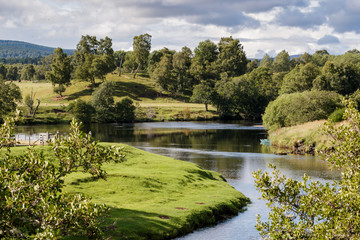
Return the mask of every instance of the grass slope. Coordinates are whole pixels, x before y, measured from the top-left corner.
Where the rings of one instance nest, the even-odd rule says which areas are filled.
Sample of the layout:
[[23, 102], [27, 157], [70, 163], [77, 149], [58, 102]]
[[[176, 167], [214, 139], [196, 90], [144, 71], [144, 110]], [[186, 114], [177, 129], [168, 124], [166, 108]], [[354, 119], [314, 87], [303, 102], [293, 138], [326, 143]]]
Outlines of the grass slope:
[[281, 128], [274, 131], [269, 134], [269, 138], [273, 147], [278, 148], [282, 148], [286, 150], [291, 150], [295, 151], [299, 147], [303, 148], [304, 152], [309, 151], [312, 147], [316, 152], [321, 150], [328, 145], [328, 139], [326, 135], [323, 130], [325, 120], [318, 120], [301, 124], [294, 126]]
[[[134, 79], [130, 74], [123, 74], [120, 77], [116, 74], [108, 74], [106, 79], [115, 82], [114, 95], [115, 103], [125, 97], [129, 97], [139, 106], [147, 117], [147, 119], [137, 119], [140, 120], [153, 120], [157, 121], [166, 120], [199, 120], [216, 118], [215, 108], [210, 106], [209, 111], [206, 113], [204, 104], [189, 103], [190, 93], [179, 95], [164, 93], [159, 90], [157, 86], [156, 81], [145, 76], [139, 76]], [[65, 98], [60, 98], [54, 93], [52, 84], [47, 82], [28, 82], [26, 81], [16, 82], [20, 89], [24, 97], [34, 90], [36, 99], [40, 99], [41, 103], [40, 107], [51, 109], [63, 107], [67, 106], [71, 102], [80, 99], [87, 101], [91, 100], [91, 95], [94, 89], [91, 89], [88, 82], [82, 82], [73, 80], [71, 86], [68, 87], [64, 93]], [[101, 83], [98, 81], [97, 86]]]
[[[105, 219], [104, 228], [107, 239], [167, 239], [188, 233], [199, 227], [215, 224], [219, 220], [232, 215], [236, 215], [249, 201], [246, 197], [228, 184], [219, 173], [205, 170], [192, 163], [176, 160], [171, 158], [149, 153], [123, 144], [127, 161], [120, 163], [108, 163], [103, 166], [108, 174], [106, 180], [92, 178], [89, 174], [77, 173], [72, 174], [65, 179], [66, 186], [64, 192], [81, 193], [91, 198], [96, 203], [103, 203], [111, 208], [110, 215]], [[50, 146], [40, 147], [50, 160]], [[18, 154], [23, 151], [24, 147], [13, 148]], [[108, 143], [106, 145], [114, 145]]]

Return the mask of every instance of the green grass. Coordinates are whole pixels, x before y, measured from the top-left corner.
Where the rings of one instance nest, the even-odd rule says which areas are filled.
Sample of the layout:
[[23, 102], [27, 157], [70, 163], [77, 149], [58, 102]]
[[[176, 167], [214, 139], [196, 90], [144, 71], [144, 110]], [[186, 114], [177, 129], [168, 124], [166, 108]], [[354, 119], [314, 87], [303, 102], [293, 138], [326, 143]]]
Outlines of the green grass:
[[327, 137], [322, 129], [326, 120], [320, 120], [318, 121], [309, 122], [301, 124], [294, 126], [281, 128], [274, 131], [269, 134], [269, 138], [272, 146], [279, 148], [287, 149], [291, 149], [299, 142], [303, 143], [306, 149], [314, 146], [316, 150], [320, 150], [327, 146]]
[[[114, 93], [114, 97], [115, 103], [125, 97], [129, 97], [136, 103], [143, 108], [144, 112], [150, 112], [155, 114], [150, 114], [153, 118], [139, 119], [140, 120], [151, 120], [155, 121], [172, 120], [201, 120], [216, 119], [218, 116], [213, 106], [209, 106], [210, 111], [206, 112], [204, 104], [189, 103], [190, 93], [184, 94], [173, 94], [161, 92], [155, 81], [151, 78], [139, 76], [134, 79], [131, 74], [123, 74], [120, 77], [115, 74], [108, 74], [106, 79], [115, 82]], [[32, 82], [26, 81], [16, 82], [20, 89], [24, 98], [32, 91], [36, 94], [34, 99], [40, 99], [42, 108], [53, 109], [66, 106], [71, 102], [80, 99], [86, 101], [90, 101], [93, 90], [88, 82], [84, 82], [73, 80], [72, 83], [63, 94], [64, 98], [59, 98], [53, 91], [53, 87], [51, 83], [45, 82]], [[56, 120], [56, 116], [37, 115], [38, 122], [51, 123]], [[102, 83], [97, 80], [96, 84], [97, 86]], [[65, 117], [66, 121], [72, 117]]]
[[[104, 203], [111, 208], [110, 215], [106, 218], [104, 226], [106, 237], [110, 239], [166, 239], [191, 232], [196, 228], [214, 224], [223, 217], [237, 214], [248, 202], [247, 198], [228, 184], [219, 173], [202, 169], [195, 164], [149, 153], [129, 146], [125, 146], [126, 161], [122, 163], [113, 163], [105, 164], [104, 169], [108, 172], [107, 180], [93, 179], [88, 174], [74, 173], [67, 177], [65, 191], [75, 193], [81, 193], [91, 198], [94, 203]], [[41, 147], [49, 153], [48, 147]], [[20, 151], [22, 148], [14, 148]]]

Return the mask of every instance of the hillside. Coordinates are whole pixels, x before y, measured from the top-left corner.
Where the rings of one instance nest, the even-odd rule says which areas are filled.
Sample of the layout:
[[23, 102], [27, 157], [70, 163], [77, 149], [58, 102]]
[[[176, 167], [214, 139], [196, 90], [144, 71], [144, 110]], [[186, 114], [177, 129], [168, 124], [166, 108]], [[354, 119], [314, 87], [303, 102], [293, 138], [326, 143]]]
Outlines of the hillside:
[[[53, 54], [55, 48], [48, 47], [29, 43], [20, 41], [4, 40], [0, 40], [0, 58], [35, 58], [41, 56], [41, 57]], [[69, 54], [73, 54], [74, 50], [64, 50], [65, 53]]]

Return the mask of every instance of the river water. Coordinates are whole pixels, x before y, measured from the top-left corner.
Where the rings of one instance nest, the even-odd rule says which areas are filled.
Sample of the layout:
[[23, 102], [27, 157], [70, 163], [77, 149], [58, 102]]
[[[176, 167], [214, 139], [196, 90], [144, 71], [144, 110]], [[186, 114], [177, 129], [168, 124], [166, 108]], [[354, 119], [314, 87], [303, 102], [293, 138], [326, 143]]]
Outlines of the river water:
[[[226, 179], [228, 183], [251, 199], [252, 203], [248, 206], [246, 210], [235, 217], [220, 223], [213, 227], [201, 229], [178, 239], [187, 240], [205, 240], [215, 239], [224, 240], [261, 239], [255, 227], [257, 214], [261, 214], [262, 219], [266, 219], [268, 212], [265, 201], [258, 199], [260, 195], [254, 187], [254, 180], [251, 172], [259, 169], [266, 170], [269, 163], [276, 165], [279, 170], [288, 177], [299, 179], [306, 173], [315, 180], [330, 181], [339, 177], [339, 173], [330, 171], [326, 162], [317, 157], [289, 155], [283, 156], [272, 154], [270, 148], [260, 144], [260, 139], [266, 138], [266, 132], [261, 126], [251, 123], [233, 122], [157, 122], [156, 123], [114, 124], [94, 124], [85, 126], [83, 130], [87, 132], [91, 131], [92, 136], [97, 140], [107, 142], [120, 142], [155, 153], [198, 164], [203, 168], [220, 172]], [[54, 132], [59, 131], [64, 134], [68, 133], [69, 125], [44, 125], [40, 126], [21, 126], [16, 128], [18, 139], [29, 135], [35, 138], [39, 133]]]

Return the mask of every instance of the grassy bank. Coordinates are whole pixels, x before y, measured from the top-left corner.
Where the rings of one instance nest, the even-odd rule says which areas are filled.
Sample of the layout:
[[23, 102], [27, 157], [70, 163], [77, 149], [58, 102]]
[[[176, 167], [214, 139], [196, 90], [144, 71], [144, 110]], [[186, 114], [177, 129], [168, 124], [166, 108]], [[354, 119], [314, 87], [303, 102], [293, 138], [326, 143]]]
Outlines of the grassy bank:
[[294, 126], [281, 128], [269, 133], [269, 137], [272, 147], [274, 147], [274, 151], [279, 152], [295, 153], [302, 154], [306, 153], [313, 154], [327, 146], [327, 137], [323, 130], [324, 123], [327, 121], [321, 120], [306, 123]]
[[[205, 111], [205, 104], [188, 103], [191, 95], [190, 91], [183, 94], [172, 94], [161, 91], [154, 80], [148, 77], [139, 76], [134, 79], [132, 75], [124, 74], [121, 76], [114, 74], [107, 74], [106, 79], [114, 82], [114, 93], [113, 95], [115, 102], [120, 101], [123, 97], [128, 97], [132, 99], [137, 107], [141, 110], [142, 114], [138, 114], [137, 121], [192, 120], [209, 120], [218, 118], [215, 107], [209, 106], [209, 111]], [[33, 123], [52, 123], [58, 120], [61, 122], [71, 119], [71, 114], [66, 112], [62, 113], [62, 119], [57, 117], [59, 112], [59, 108], [66, 110], [66, 106], [73, 101], [80, 99], [85, 101], [89, 101], [94, 90], [90, 86], [89, 82], [81, 82], [73, 79], [72, 83], [63, 94], [64, 98], [59, 98], [53, 91], [53, 87], [51, 83], [47, 82], [34, 82], [26, 81], [16, 82], [20, 89], [24, 98], [33, 91], [35, 94], [35, 99], [41, 100], [40, 108]], [[97, 80], [96, 85], [98, 86], [101, 82]]]
[[[66, 178], [65, 192], [80, 192], [92, 198], [93, 202], [104, 203], [111, 208], [110, 214], [103, 225], [107, 239], [167, 239], [188, 233], [199, 227], [211, 225], [228, 216], [236, 215], [248, 202], [247, 198], [224, 181], [221, 175], [215, 172], [204, 170], [192, 163], [175, 160], [170, 158], [149, 153], [129, 146], [125, 146], [126, 157], [127, 161], [122, 163], [110, 163], [103, 166], [108, 174], [108, 180], [94, 179], [87, 175], [75, 173]], [[48, 155], [49, 146], [42, 147]], [[24, 148], [16, 147], [16, 151], [22, 152]]]

